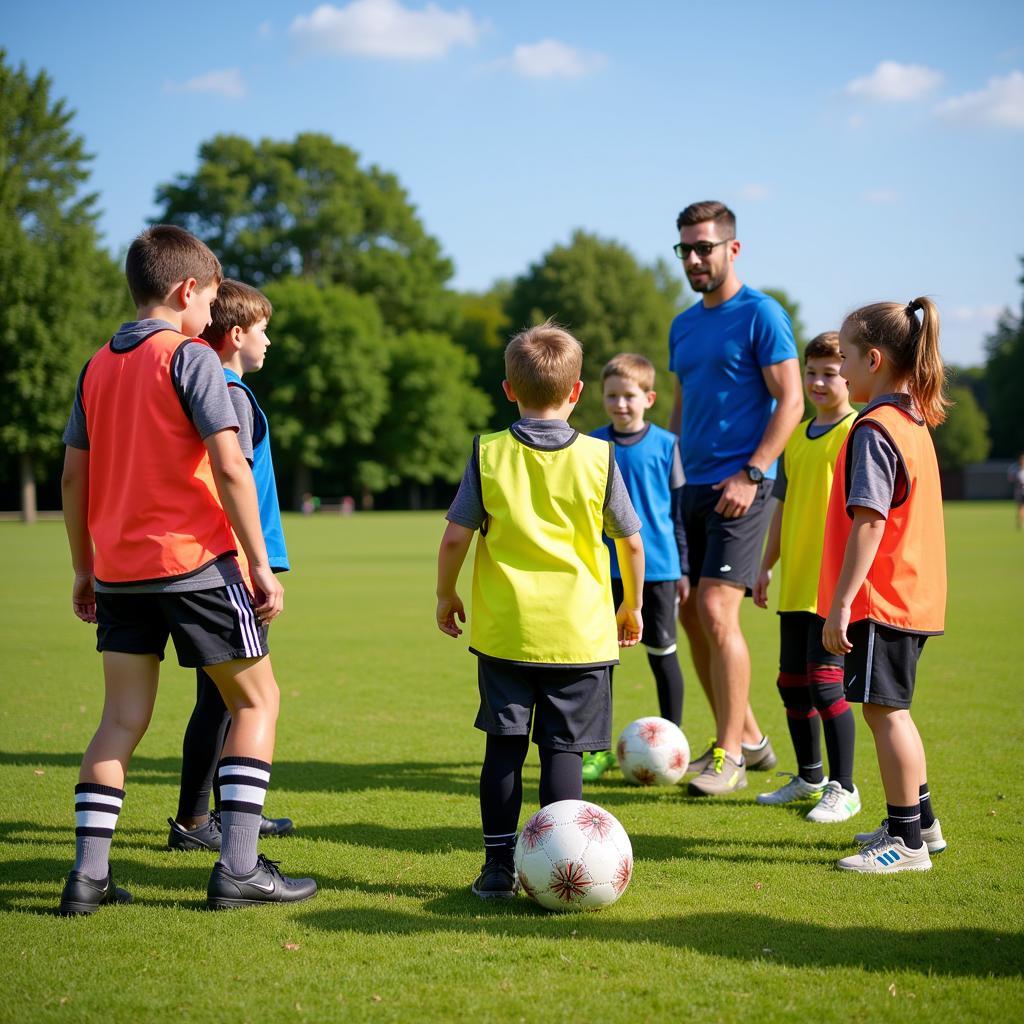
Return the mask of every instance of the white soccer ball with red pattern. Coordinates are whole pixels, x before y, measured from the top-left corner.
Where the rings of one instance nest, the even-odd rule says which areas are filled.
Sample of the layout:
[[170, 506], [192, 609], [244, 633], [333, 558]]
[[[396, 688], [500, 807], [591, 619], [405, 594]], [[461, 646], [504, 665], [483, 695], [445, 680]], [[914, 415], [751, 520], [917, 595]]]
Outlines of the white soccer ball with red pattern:
[[515, 851], [515, 865], [520, 884], [526, 893], [543, 907], [559, 911], [602, 908], [615, 902], [628, 886], [633, 870], [632, 848], [627, 833], [613, 815], [594, 804], [585, 801], [563, 800], [546, 806], [532, 816], [520, 832]]
[[634, 785], [653, 786], [671, 786], [679, 782], [685, 774], [689, 764], [690, 754], [688, 743], [682, 731], [673, 723], [663, 718], [651, 716], [638, 719], [625, 728], [619, 738], [616, 751], [619, 765], [626, 780]]

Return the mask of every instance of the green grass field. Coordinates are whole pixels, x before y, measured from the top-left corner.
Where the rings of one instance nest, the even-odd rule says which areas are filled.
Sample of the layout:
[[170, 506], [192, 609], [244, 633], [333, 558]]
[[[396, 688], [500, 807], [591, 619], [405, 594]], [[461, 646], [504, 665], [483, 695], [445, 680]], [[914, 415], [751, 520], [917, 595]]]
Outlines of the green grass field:
[[[857, 777], [866, 809], [851, 825], [813, 826], [791, 808], [759, 808], [753, 800], [767, 776], [752, 774], [752, 787], [727, 801], [702, 804], [673, 791], [637, 791], [613, 777], [585, 793], [619, 817], [632, 838], [637, 865], [632, 884], [618, 904], [598, 914], [553, 916], [524, 898], [493, 908], [467, 891], [481, 861], [476, 784], [483, 741], [471, 725], [476, 707], [475, 660], [433, 626], [433, 573], [440, 514], [391, 514], [287, 521], [295, 571], [287, 579], [287, 611], [272, 630], [273, 655], [284, 700], [268, 813], [293, 816], [297, 834], [263, 844], [287, 871], [315, 874], [321, 887], [317, 900], [291, 908], [212, 914], [203, 908], [211, 855], [168, 853], [165, 819], [175, 811], [181, 735], [194, 695], [193, 678], [169, 658], [153, 723], [135, 756], [113, 854], [116, 879], [134, 892], [135, 904], [68, 921], [51, 915], [73, 854], [72, 792], [80, 756], [98, 720], [103, 690], [92, 630], [70, 614], [70, 571], [60, 524], [0, 525], [0, 858], [1, 1020], [370, 1021], [646, 1021], [661, 1017], [705, 1021], [1020, 1020], [1024, 1014], [1024, 946], [1021, 640], [1024, 629], [1024, 535], [1013, 532], [1009, 503], [946, 507], [951, 591], [947, 636], [929, 642], [922, 661], [914, 712], [928, 747], [932, 792], [950, 846], [928, 874], [875, 878], [845, 875], [832, 868], [855, 830], [875, 826], [885, 810], [867, 729], [859, 725]], [[776, 617], [747, 606], [744, 613], [755, 669], [754, 708], [789, 768], [792, 762], [782, 709], [775, 690]], [[643, 653], [630, 651], [616, 675], [616, 729], [657, 708]], [[688, 692], [683, 728], [697, 749], [711, 730], [711, 717], [685, 657]], [[535, 809], [537, 767], [530, 753], [525, 814]]]

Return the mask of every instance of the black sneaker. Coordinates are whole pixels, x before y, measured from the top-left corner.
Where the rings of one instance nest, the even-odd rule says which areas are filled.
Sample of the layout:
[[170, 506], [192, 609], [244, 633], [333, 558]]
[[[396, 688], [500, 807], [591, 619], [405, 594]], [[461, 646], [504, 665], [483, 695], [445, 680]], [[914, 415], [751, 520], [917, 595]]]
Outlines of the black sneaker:
[[278, 868], [278, 862], [268, 860], [264, 855], [259, 854], [256, 866], [252, 872], [242, 875], [229, 873], [220, 860], [215, 864], [209, 880], [207, 902], [209, 908], [215, 910], [232, 909], [271, 903], [288, 903], [304, 901], [316, 895], [317, 885], [313, 878], [294, 878], [283, 875]]
[[168, 822], [170, 829], [167, 843], [168, 849], [183, 851], [205, 850], [217, 852], [221, 849], [222, 834], [220, 820], [215, 814], [211, 814], [206, 823], [192, 830], [187, 829], [169, 817]]
[[126, 904], [132, 901], [131, 893], [113, 884], [112, 874], [109, 870], [105, 880], [90, 879], [80, 871], [72, 870], [69, 874], [63, 890], [59, 907], [57, 913], [63, 916], [88, 915], [93, 914], [102, 904]]
[[495, 858], [489, 858], [485, 862], [479, 875], [472, 885], [471, 890], [473, 894], [484, 900], [510, 899], [514, 898], [519, 889], [519, 883], [513, 863]]
[[291, 834], [294, 828], [293, 820], [287, 817], [279, 818], [268, 818], [264, 816], [261, 818], [260, 831], [260, 836], [285, 836]]

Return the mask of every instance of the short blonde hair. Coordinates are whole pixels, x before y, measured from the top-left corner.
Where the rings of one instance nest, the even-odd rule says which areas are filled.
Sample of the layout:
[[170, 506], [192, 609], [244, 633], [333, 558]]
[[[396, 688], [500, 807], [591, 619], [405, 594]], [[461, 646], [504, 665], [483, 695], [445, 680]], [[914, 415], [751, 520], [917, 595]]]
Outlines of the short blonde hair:
[[644, 356], [636, 353], [620, 353], [613, 357], [605, 366], [602, 372], [602, 382], [613, 376], [624, 378], [633, 382], [646, 392], [654, 391], [655, 375], [655, 368], [652, 362]]
[[507, 346], [504, 353], [506, 376], [518, 401], [530, 408], [551, 408], [565, 402], [581, 375], [583, 356], [581, 344], [566, 330], [548, 319], [545, 323], [525, 329], [514, 336]]
[[221, 282], [216, 299], [211, 308], [211, 322], [200, 336], [218, 351], [233, 327], [237, 326], [246, 332], [261, 320], [269, 320], [273, 311], [271, 303], [259, 289], [229, 278]]

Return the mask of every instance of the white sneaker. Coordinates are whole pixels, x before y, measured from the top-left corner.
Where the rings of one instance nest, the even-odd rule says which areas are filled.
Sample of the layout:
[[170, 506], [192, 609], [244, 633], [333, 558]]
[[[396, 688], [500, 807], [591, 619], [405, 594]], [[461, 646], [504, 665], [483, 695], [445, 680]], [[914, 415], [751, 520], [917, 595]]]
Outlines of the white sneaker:
[[[936, 818], [931, 827], [921, 829], [922, 838], [930, 854], [937, 854], [943, 852], [947, 847], [947, 843], [943, 837], [939, 819]], [[888, 818], [882, 820], [881, 825], [875, 831], [855, 834], [853, 841], [861, 845], [866, 845], [876, 842], [887, 830]]]
[[833, 780], [827, 783], [817, 804], [806, 816], [806, 820], [817, 823], [835, 823], [845, 821], [861, 811], [861, 801], [859, 793], [855, 785], [852, 792], [845, 790], [838, 781]]
[[886, 832], [876, 842], [863, 846], [859, 852], [838, 861], [837, 868], [848, 871], [885, 874], [903, 871], [925, 871], [931, 869], [932, 863], [925, 842], [916, 850], [908, 849], [899, 838], [892, 837]]
[[790, 781], [775, 791], [759, 794], [756, 798], [757, 803], [765, 805], [781, 805], [822, 793], [828, 782], [826, 777], [819, 783], [810, 783], [806, 781], [799, 775], [787, 772], [778, 772], [778, 776], [789, 776]]

